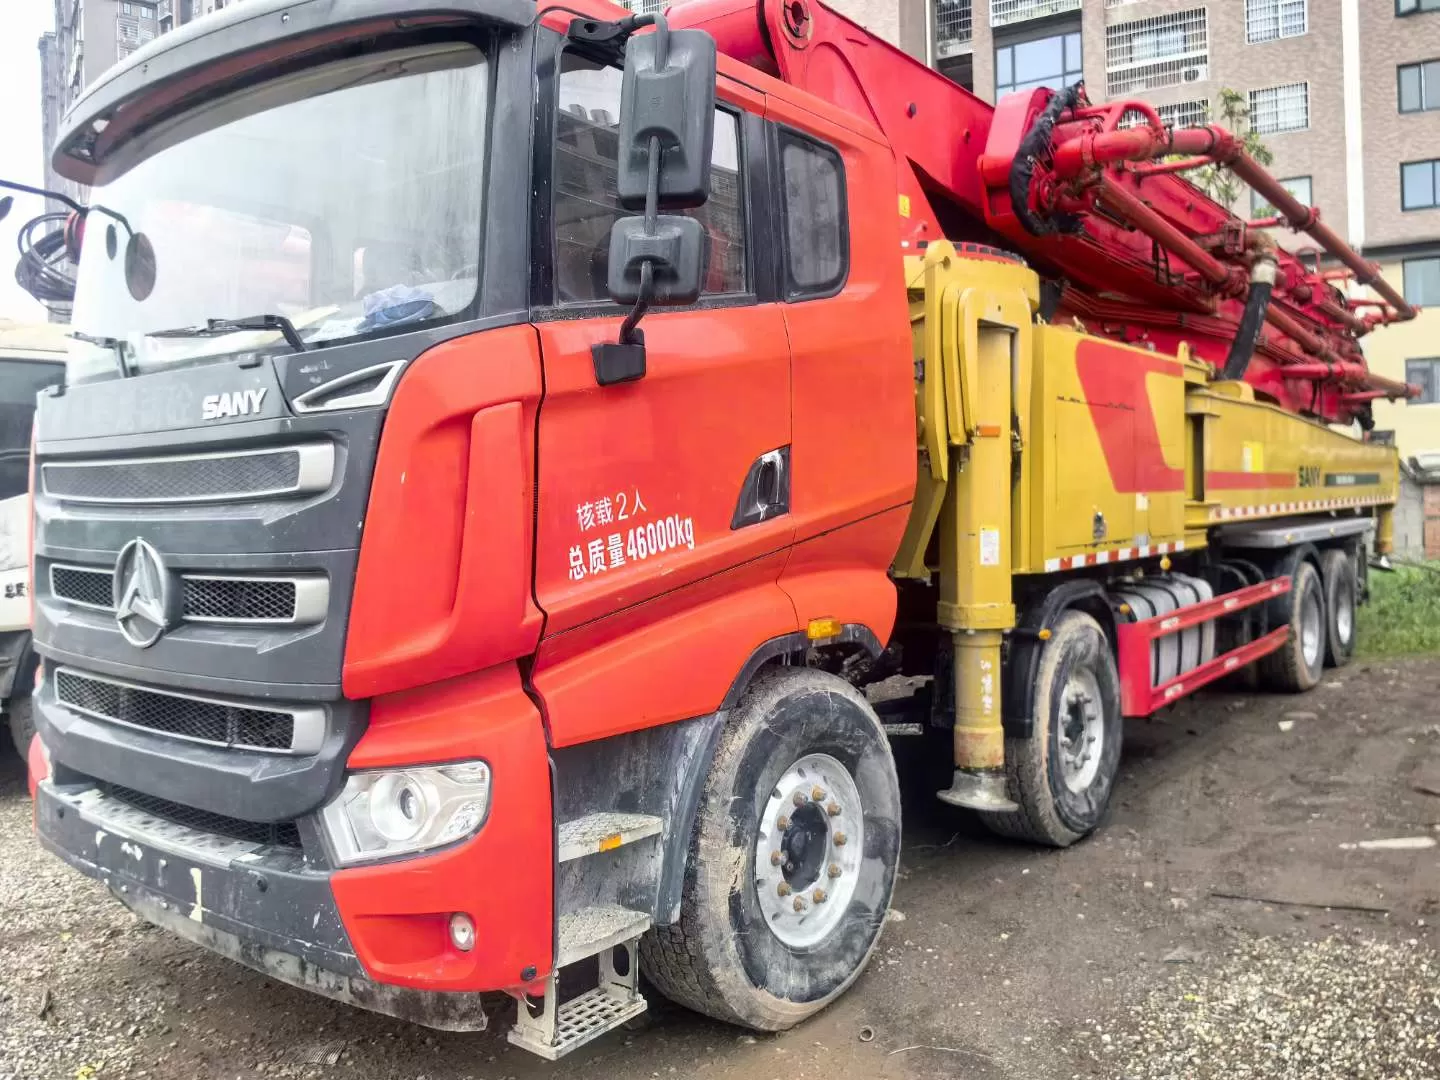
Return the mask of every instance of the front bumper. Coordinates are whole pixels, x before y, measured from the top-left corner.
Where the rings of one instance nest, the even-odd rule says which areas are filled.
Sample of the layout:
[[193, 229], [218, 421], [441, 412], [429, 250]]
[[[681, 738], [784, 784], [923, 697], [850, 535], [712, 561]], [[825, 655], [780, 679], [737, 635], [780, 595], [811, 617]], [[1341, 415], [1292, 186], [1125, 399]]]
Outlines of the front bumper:
[[426, 991], [386, 985], [369, 980], [355, 954], [334, 898], [331, 872], [309, 867], [299, 852], [220, 837], [152, 817], [89, 786], [59, 786], [47, 778], [37, 785], [35, 815], [37, 832], [43, 845], [79, 871], [106, 883], [120, 900], [148, 921], [273, 978], [352, 1005], [443, 1030], [472, 1031], [486, 1027], [479, 994]]

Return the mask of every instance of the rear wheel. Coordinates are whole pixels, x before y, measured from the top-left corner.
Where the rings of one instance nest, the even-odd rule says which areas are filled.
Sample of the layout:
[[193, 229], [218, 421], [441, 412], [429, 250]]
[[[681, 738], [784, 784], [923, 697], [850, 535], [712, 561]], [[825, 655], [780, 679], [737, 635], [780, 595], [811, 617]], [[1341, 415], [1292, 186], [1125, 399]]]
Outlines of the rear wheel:
[[1323, 589], [1319, 574], [1309, 561], [1299, 561], [1293, 571], [1289, 608], [1290, 616], [1288, 641], [1279, 649], [1259, 660], [1260, 679], [1266, 688], [1286, 692], [1304, 692], [1314, 687], [1321, 677], [1325, 655], [1326, 628], [1327, 624]]
[[877, 942], [894, 885], [900, 847], [900, 803], [894, 764], [882, 727], [864, 696], [839, 677], [808, 669], [783, 669], [758, 677], [722, 734], [698, 809], [678, 922], [647, 933], [640, 947], [641, 970], [666, 997], [698, 1012], [760, 1031], [789, 1028], [834, 1001], [859, 975]]
[[1355, 616], [1358, 590], [1355, 563], [1350, 554], [1342, 549], [1330, 549], [1323, 553], [1321, 559], [1321, 574], [1324, 587], [1326, 620], [1325, 655], [1325, 666], [1340, 667], [1349, 662], [1354, 654], [1356, 626]]
[[1009, 796], [1020, 808], [1014, 812], [981, 814], [986, 826], [1000, 835], [1058, 847], [1068, 846], [1094, 830], [1103, 818], [1118, 772], [1123, 732], [1118, 675], [1108, 639], [1096, 619], [1082, 612], [1069, 610], [1056, 620], [1041, 656], [1034, 703], [1035, 729], [1030, 738], [1007, 738], [1005, 754]]

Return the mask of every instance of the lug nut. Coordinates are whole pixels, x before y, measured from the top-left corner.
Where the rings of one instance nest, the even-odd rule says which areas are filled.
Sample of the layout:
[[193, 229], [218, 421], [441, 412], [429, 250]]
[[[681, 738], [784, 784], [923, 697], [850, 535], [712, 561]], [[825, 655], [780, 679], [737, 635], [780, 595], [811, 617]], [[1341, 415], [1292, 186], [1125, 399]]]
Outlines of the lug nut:
[[783, 881], [778, 884], [777, 891], [778, 895], [782, 897], [790, 895], [793, 892], [791, 886], [786, 882]]
[[827, 895], [823, 889], [815, 889], [812, 894], [812, 901], [817, 904], [822, 903], [826, 900]]
[[814, 802], [821, 802], [825, 800], [826, 794], [824, 790], [818, 786], [812, 788], [811, 797]]
[[790, 826], [790, 821], [788, 816], [782, 815], [776, 820], [776, 827], [783, 832], [787, 830]]
[[796, 807], [800, 807], [805, 805], [807, 801], [803, 793], [797, 791], [791, 799]]
[[770, 855], [770, 862], [772, 866], [780, 866], [783, 861], [783, 856], [781, 852], [777, 850], [772, 852]]
[[831, 816], [837, 816], [841, 813], [841, 808], [839, 804], [833, 800], [826, 806], [827, 813]]
[[833, 841], [836, 846], [844, 846], [847, 841], [847, 837], [845, 833], [841, 832], [834, 833]]
[[806, 904], [803, 898], [797, 896], [794, 900], [793, 905], [794, 912], [800, 913], [806, 910]]
[[842, 873], [841, 867], [836, 863], [831, 863], [828, 868], [827, 872], [829, 877], [833, 879], [840, 877]]

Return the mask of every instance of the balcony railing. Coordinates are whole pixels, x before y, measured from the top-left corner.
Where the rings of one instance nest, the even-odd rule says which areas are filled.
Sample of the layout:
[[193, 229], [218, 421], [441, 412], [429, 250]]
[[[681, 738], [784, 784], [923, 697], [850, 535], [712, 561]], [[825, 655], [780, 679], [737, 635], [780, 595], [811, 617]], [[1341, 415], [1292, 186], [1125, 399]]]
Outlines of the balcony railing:
[[1057, 14], [1081, 10], [1083, 0], [991, 0], [990, 9], [990, 26], [995, 27], [1004, 26]]
[[973, 27], [971, 0], [935, 0], [935, 27], [936, 53], [943, 58], [971, 52]]

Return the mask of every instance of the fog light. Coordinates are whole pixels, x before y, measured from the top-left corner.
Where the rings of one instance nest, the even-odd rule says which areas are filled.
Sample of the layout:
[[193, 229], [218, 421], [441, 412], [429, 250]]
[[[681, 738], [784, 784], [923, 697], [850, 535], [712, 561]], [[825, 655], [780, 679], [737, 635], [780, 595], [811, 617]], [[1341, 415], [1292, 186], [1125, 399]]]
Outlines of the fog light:
[[467, 952], [474, 948], [475, 942], [475, 928], [472, 919], [464, 913], [456, 913], [451, 916], [449, 923], [450, 936], [453, 944], [460, 951]]

